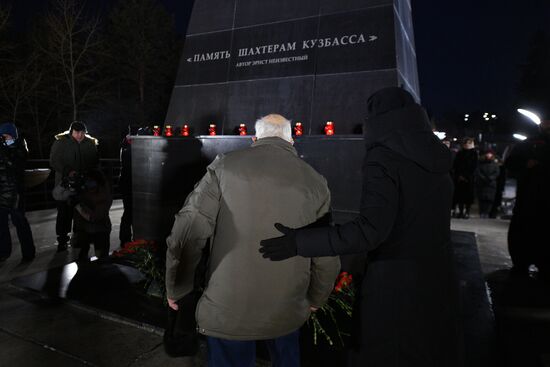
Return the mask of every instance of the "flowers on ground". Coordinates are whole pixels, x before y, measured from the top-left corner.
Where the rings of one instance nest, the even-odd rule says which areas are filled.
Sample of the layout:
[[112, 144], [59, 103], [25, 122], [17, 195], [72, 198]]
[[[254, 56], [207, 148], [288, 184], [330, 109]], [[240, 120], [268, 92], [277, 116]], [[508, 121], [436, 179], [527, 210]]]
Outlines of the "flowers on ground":
[[164, 258], [163, 254], [160, 254], [158, 245], [154, 241], [144, 240], [136, 240], [127, 243], [119, 250], [113, 252], [112, 256], [116, 258], [121, 258], [128, 262], [132, 266], [138, 269], [145, 276], [146, 280], [144, 287], [147, 289], [154, 283], [159, 287], [164, 299], [165, 291], [165, 271]]
[[327, 343], [331, 346], [344, 347], [344, 336], [349, 336], [349, 333], [342, 331], [338, 325], [337, 316], [346, 317], [351, 319], [355, 294], [354, 288], [352, 284], [353, 279], [352, 275], [345, 272], [341, 272], [336, 281], [335, 286], [326, 304], [315, 312], [311, 313], [308, 323], [312, 326], [314, 344], [317, 345], [319, 335], [323, 336]]

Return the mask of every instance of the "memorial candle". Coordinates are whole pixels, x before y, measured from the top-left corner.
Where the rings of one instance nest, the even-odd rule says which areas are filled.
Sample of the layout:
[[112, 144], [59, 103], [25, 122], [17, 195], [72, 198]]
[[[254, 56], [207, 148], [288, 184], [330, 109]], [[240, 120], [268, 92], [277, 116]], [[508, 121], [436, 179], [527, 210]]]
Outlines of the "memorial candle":
[[214, 124], [210, 124], [209, 127], [209, 135], [211, 136], [215, 136], [216, 134], [216, 125]]
[[170, 125], [166, 125], [165, 128], [164, 134], [166, 137], [170, 137], [173, 136], [172, 126]]
[[153, 128], [153, 135], [156, 136], [160, 136], [160, 127], [158, 125], [154, 125]]
[[327, 121], [324, 129], [325, 133], [325, 135], [330, 136], [330, 135], [334, 135], [335, 131], [333, 122], [331, 121]]
[[181, 129], [180, 135], [183, 136], [189, 136], [189, 127], [186, 123]]
[[302, 123], [300, 122], [296, 122], [294, 129], [294, 135], [298, 136], [302, 136], [303, 134], [303, 130]]
[[246, 135], [247, 135], [247, 129], [245, 124], [243, 123], [241, 123], [238, 130], [239, 131], [239, 135], [243, 136]]

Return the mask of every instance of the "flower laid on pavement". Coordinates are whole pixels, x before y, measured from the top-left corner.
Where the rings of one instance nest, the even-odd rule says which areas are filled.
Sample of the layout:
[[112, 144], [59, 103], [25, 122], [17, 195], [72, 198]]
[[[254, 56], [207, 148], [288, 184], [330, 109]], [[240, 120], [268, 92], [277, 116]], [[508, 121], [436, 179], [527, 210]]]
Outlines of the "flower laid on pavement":
[[[308, 321], [312, 328], [314, 345], [318, 345], [318, 336], [322, 335], [328, 344], [335, 347], [344, 347], [344, 336], [349, 336], [349, 334], [341, 330], [338, 324], [337, 316], [348, 318], [352, 318], [353, 305], [355, 298], [355, 291], [353, 285], [353, 276], [346, 272], [341, 272], [336, 281], [333, 291], [330, 295], [327, 303], [315, 312], [312, 312]], [[326, 316], [320, 320], [320, 315]]]
[[159, 247], [154, 241], [146, 240], [136, 240], [127, 243], [120, 249], [112, 253], [112, 257], [122, 259], [129, 263], [132, 266], [136, 268], [145, 276], [146, 280], [144, 286], [147, 290], [154, 283], [160, 290], [163, 299], [165, 294], [165, 272], [164, 257], [159, 252]]

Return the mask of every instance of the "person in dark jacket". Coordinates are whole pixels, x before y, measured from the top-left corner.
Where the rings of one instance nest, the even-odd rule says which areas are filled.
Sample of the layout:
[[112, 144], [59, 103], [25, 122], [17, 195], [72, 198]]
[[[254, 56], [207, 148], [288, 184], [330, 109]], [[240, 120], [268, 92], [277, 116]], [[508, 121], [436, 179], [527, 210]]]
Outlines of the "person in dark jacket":
[[455, 189], [454, 196], [453, 210], [458, 206], [458, 213], [456, 210], [454, 215], [458, 218], [468, 219], [470, 215], [470, 208], [474, 200], [475, 182], [475, 176], [478, 160], [477, 152], [475, 149], [475, 141], [471, 138], [465, 138], [462, 145], [462, 149], [456, 155], [453, 166], [454, 184]]
[[121, 168], [119, 180], [119, 189], [122, 196], [123, 206], [124, 210], [121, 219], [119, 235], [120, 245], [122, 247], [127, 243], [132, 241], [132, 176], [131, 153], [131, 140], [130, 135], [126, 135], [121, 144], [120, 155]]
[[399, 88], [386, 88], [375, 93], [368, 101], [368, 115], [365, 125], [366, 156], [363, 165], [363, 187], [359, 216], [353, 221], [334, 227], [292, 229], [277, 223], [276, 227], [284, 236], [261, 241], [262, 256], [278, 261], [298, 255], [304, 257], [367, 253], [366, 271], [353, 312], [357, 329], [352, 333], [359, 346], [350, 356], [352, 366], [386, 367], [397, 366], [413, 366], [432, 367], [455, 366], [458, 360], [458, 332], [456, 320], [457, 286], [452, 270], [450, 242], [450, 212], [452, 200], [452, 181], [449, 175], [451, 155], [449, 151], [431, 131], [427, 115], [409, 93]]
[[0, 261], [4, 261], [11, 256], [12, 245], [8, 222], [9, 216], [16, 229], [21, 247], [22, 255], [22, 262], [32, 261], [35, 256], [35, 247], [31, 229], [28, 221], [25, 216], [24, 201], [24, 175], [25, 163], [27, 156], [27, 146], [25, 140], [19, 137], [16, 126], [12, 123], [4, 123], [0, 125]]
[[112, 204], [112, 197], [110, 187], [103, 174], [97, 170], [90, 170], [86, 175], [84, 182], [84, 191], [78, 195], [74, 216], [74, 241], [75, 247], [80, 248], [79, 260], [84, 261], [88, 261], [88, 253], [91, 245], [93, 242], [96, 255], [99, 259], [104, 259], [109, 255], [110, 243], [111, 222], [109, 215], [109, 211]]
[[511, 176], [517, 179], [517, 191], [515, 204], [508, 234], [508, 241], [509, 251], [513, 264], [513, 271], [517, 274], [527, 275], [529, 266], [533, 264], [537, 266], [541, 275], [546, 278], [550, 278], [550, 248], [548, 238], [548, 226], [550, 219], [550, 119], [542, 122], [540, 126], [541, 132], [538, 136], [527, 140], [515, 146], [506, 160], [505, 164]]
[[476, 171], [475, 180], [479, 205], [480, 218], [488, 218], [495, 198], [497, 187], [497, 178], [499, 177], [500, 171], [499, 167], [495, 160], [494, 150], [487, 150], [481, 157]]
[[496, 192], [495, 197], [493, 201], [489, 215], [489, 218], [496, 218], [501, 210], [502, 204], [503, 195], [506, 183], [506, 169], [503, 161], [501, 157], [497, 157], [496, 162], [499, 168], [499, 174], [496, 181]]
[[[98, 140], [88, 135], [86, 125], [80, 121], [74, 121], [70, 126], [69, 130], [55, 136], [56, 140], [52, 146], [50, 154], [50, 164], [55, 171], [55, 184], [58, 185], [65, 177], [83, 174], [88, 170], [96, 168], [99, 162], [97, 148]], [[57, 201], [56, 231], [58, 243], [58, 252], [66, 250], [73, 219], [73, 208], [68, 205], [66, 201]]]

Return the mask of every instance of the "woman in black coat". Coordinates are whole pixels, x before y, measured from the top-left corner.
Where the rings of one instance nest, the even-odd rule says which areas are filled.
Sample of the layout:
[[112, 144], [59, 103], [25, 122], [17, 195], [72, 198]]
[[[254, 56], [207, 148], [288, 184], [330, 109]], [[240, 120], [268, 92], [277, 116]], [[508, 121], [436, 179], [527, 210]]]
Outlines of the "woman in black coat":
[[334, 227], [292, 229], [276, 224], [284, 236], [262, 241], [260, 251], [273, 260], [280, 260], [297, 255], [308, 257], [368, 253], [365, 274], [354, 310], [357, 328], [354, 334], [359, 347], [350, 357], [350, 365], [376, 367], [407, 366], [440, 367], [457, 365], [458, 338], [456, 321], [457, 293], [452, 269], [450, 249], [450, 212], [452, 200], [452, 183], [449, 175], [451, 157], [449, 151], [432, 132], [425, 112], [406, 91], [398, 88], [387, 88], [376, 93], [368, 99], [368, 116], [365, 126], [365, 140], [367, 153], [363, 165], [363, 188], [359, 216], [351, 222]]
[[470, 215], [470, 208], [474, 200], [475, 182], [475, 174], [478, 162], [478, 157], [473, 138], [465, 138], [462, 146], [462, 150], [457, 153], [454, 161], [453, 172], [455, 189], [454, 194], [454, 199], [453, 210], [457, 204], [460, 211], [456, 212], [456, 217], [461, 218], [468, 219]]

